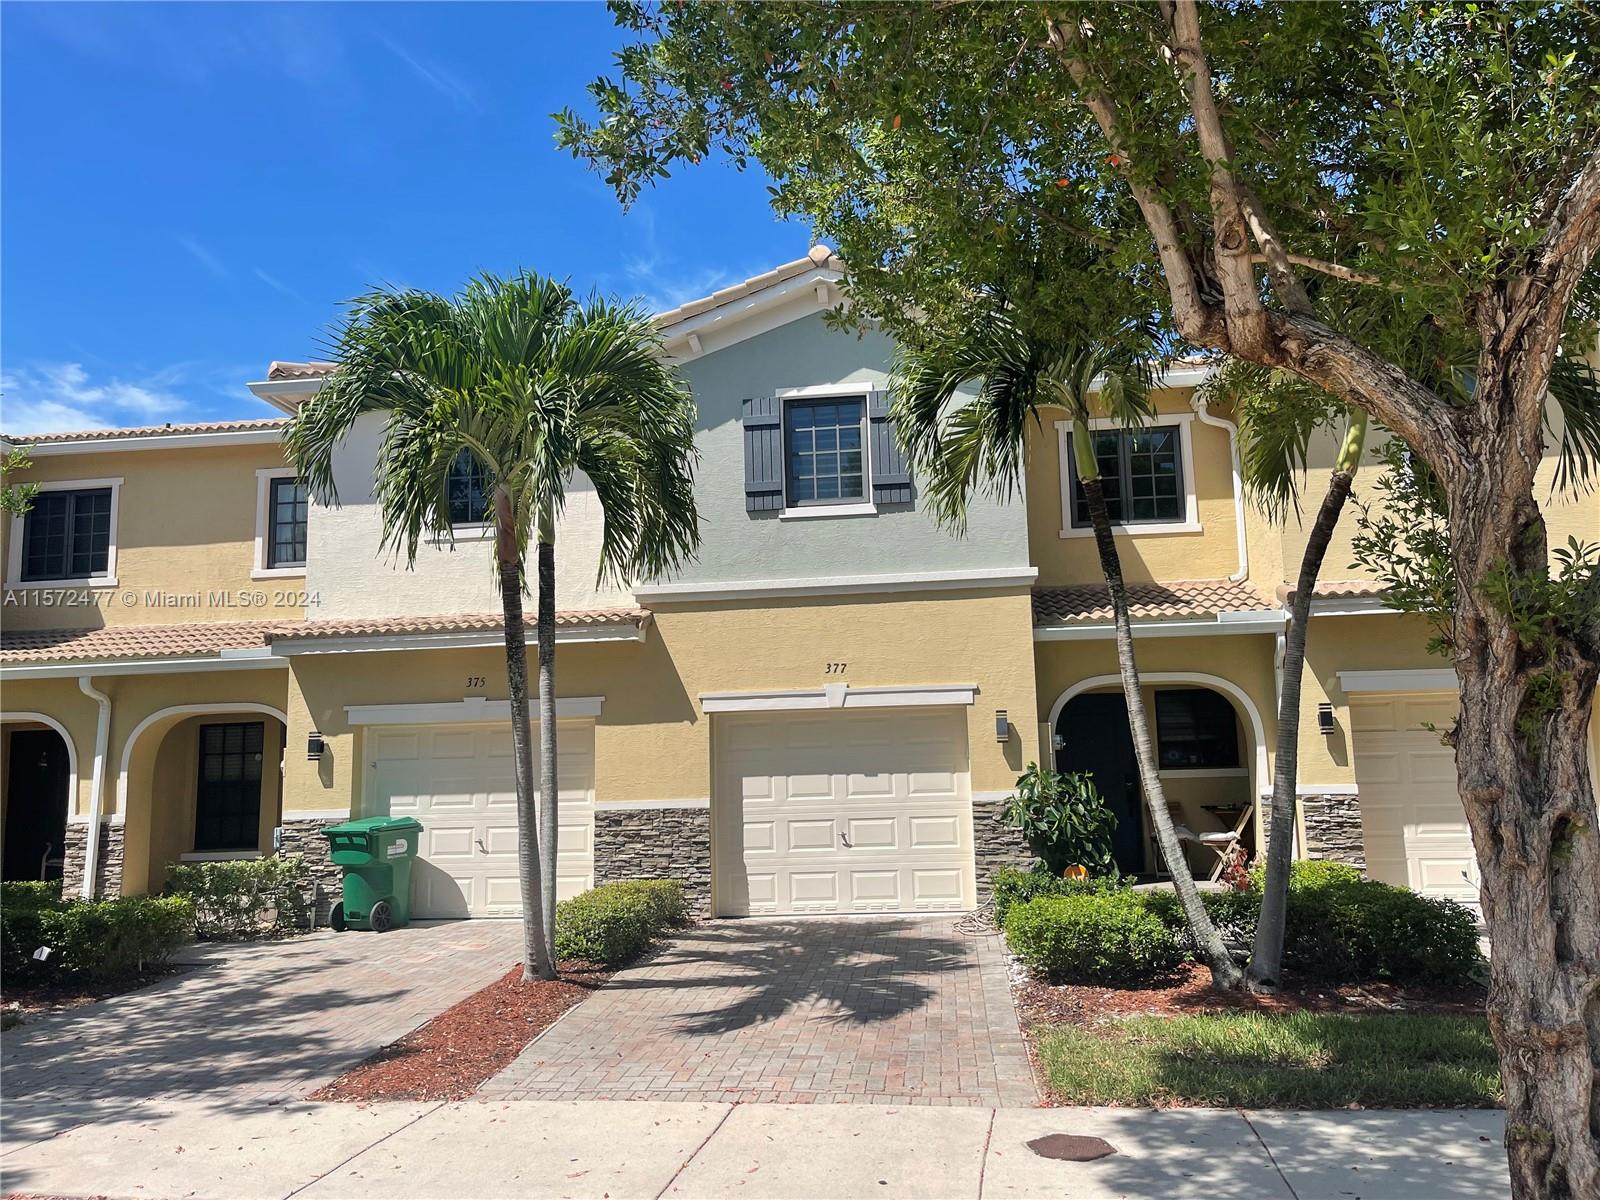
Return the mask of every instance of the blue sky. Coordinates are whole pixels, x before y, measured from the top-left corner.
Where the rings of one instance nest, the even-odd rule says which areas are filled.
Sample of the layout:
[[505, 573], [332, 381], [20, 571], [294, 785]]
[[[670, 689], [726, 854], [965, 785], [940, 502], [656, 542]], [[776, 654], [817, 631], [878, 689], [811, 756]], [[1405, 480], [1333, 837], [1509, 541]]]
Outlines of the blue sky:
[[0, 425], [7, 433], [272, 415], [242, 384], [263, 377], [268, 360], [315, 358], [341, 301], [380, 281], [450, 292], [475, 271], [530, 268], [667, 307], [804, 254], [807, 229], [772, 218], [763, 176], [709, 163], [666, 183], [625, 215], [607, 188], [553, 144], [553, 110], [586, 102], [583, 84], [608, 69], [621, 37], [601, 4], [67, 4], [5, 3], [0, 21]]

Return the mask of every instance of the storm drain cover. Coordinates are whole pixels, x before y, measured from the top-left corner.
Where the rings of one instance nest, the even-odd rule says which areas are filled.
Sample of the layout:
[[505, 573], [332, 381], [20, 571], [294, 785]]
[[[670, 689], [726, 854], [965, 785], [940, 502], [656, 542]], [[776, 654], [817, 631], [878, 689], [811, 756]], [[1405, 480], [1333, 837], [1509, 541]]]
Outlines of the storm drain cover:
[[1116, 1153], [1115, 1148], [1107, 1141], [1098, 1137], [1056, 1133], [1033, 1139], [1025, 1144], [1037, 1155], [1051, 1159], [1074, 1162], [1084, 1162], [1093, 1161]]

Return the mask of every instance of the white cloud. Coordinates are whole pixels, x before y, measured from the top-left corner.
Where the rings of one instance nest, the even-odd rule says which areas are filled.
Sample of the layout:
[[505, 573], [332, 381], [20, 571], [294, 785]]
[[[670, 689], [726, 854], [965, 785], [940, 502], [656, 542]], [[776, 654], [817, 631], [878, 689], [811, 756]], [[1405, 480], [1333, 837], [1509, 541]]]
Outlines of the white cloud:
[[270, 288], [287, 297], [303, 304], [306, 300], [299, 293], [289, 286], [259, 267], [253, 267], [253, 272], [258, 279]]
[[80, 363], [45, 363], [0, 373], [0, 429], [10, 436], [158, 423], [181, 415], [188, 404], [167, 388], [181, 375], [181, 369], [171, 368], [135, 382], [119, 379], [94, 380]]
[[429, 87], [449, 100], [457, 109], [481, 112], [482, 108], [471, 88], [463, 81], [436, 65], [424, 63], [396, 42], [381, 34], [378, 39], [382, 45], [411, 70], [413, 74]]
[[222, 260], [207, 247], [190, 235], [176, 235], [175, 239], [179, 245], [212, 274], [220, 279], [228, 277], [229, 272]]

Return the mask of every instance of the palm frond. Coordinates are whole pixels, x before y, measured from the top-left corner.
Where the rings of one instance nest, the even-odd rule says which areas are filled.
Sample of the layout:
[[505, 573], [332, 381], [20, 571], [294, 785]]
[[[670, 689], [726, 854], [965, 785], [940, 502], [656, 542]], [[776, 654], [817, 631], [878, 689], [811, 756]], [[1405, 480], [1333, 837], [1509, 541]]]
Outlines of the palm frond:
[[1557, 467], [1552, 491], [1576, 496], [1585, 495], [1594, 488], [1600, 469], [1600, 374], [1592, 363], [1584, 359], [1563, 355], [1556, 358], [1551, 369], [1549, 391], [1560, 420], [1558, 429], [1547, 407], [1546, 424], [1559, 443]]
[[1310, 443], [1316, 430], [1341, 423], [1344, 408], [1334, 397], [1293, 374], [1229, 358], [1202, 386], [1202, 395], [1231, 405], [1239, 431], [1241, 473], [1247, 497], [1271, 522], [1282, 523], [1291, 511], [1299, 511], [1301, 483], [1308, 465]]

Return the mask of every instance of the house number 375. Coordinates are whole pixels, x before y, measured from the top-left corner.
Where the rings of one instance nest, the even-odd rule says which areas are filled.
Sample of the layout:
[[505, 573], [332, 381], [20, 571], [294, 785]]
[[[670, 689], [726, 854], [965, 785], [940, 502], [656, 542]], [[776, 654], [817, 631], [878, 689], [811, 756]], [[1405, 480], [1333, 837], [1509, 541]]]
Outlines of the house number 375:
[[844, 662], [829, 662], [825, 664], [825, 674], [830, 675], [841, 675], [845, 673], [848, 667], [848, 663]]

